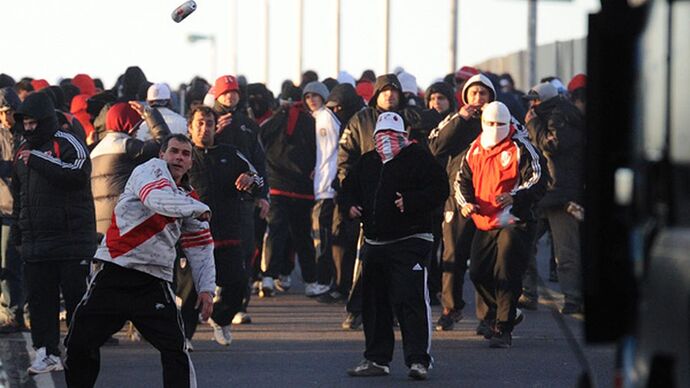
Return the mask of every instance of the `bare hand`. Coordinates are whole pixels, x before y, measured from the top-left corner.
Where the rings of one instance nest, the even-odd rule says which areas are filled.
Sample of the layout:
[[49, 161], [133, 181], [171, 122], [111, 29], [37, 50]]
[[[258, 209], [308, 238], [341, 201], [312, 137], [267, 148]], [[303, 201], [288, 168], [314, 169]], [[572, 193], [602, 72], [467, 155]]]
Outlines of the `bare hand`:
[[475, 115], [479, 108], [480, 107], [468, 105], [464, 105], [459, 111], [459, 115], [466, 121], [471, 119]]
[[361, 217], [362, 213], [362, 207], [360, 206], [352, 206], [349, 211], [349, 217], [352, 219], [356, 218]]
[[139, 115], [143, 117], [145, 109], [145, 105], [138, 101], [128, 101], [129, 104], [131, 108], [135, 110]]
[[462, 207], [461, 212], [462, 216], [466, 218], [473, 214], [477, 213], [479, 210], [479, 206], [475, 204], [468, 203]]
[[219, 117], [216, 126], [216, 134], [220, 134], [226, 126], [230, 124], [232, 120], [233, 113], [228, 113]]
[[507, 206], [512, 204], [513, 202], [513, 197], [508, 193], [502, 193], [496, 196], [496, 202], [501, 208], [505, 208]]
[[396, 192], [397, 199], [395, 200], [395, 204], [398, 209], [399, 209], [401, 213], [404, 213], [404, 203], [402, 194], [398, 192]]
[[266, 219], [268, 215], [270, 209], [270, 205], [268, 201], [266, 199], [260, 198], [255, 201], [255, 205], [260, 208], [259, 215], [260, 219]]
[[242, 173], [237, 179], [235, 182], [235, 185], [238, 191], [249, 191], [251, 188], [254, 182], [254, 180], [252, 176], [246, 173]]
[[210, 221], [211, 217], [211, 212], [209, 211], [204, 212], [204, 213], [197, 217], [197, 220], [202, 221], [206, 221], [206, 222]]
[[211, 314], [213, 310], [213, 298], [209, 292], [202, 292], [198, 295], [196, 303], [195, 310], [201, 308], [200, 314], [203, 321], [207, 321]]
[[533, 109], [529, 109], [525, 116], [525, 124], [532, 120], [532, 119], [536, 117], [536, 115]]
[[31, 155], [30, 150], [23, 150], [19, 152], [19, 154], [18, 158], [23, 161], [26, 166]]

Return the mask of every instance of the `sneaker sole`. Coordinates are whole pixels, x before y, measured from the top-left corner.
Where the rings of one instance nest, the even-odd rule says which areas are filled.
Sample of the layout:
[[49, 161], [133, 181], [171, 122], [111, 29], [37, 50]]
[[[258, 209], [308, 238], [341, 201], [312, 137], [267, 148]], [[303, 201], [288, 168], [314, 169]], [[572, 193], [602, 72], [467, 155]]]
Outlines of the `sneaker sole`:
[[59, 366], [55, 366], [57, 367], [52, 367], [45, 370], [39, 371], [35, 370], [31, 368], [28, 368], [27, 371], [30, 375], [36, 375], [46, 373], [56, 372], [63, 371], [65, 367]]
[[408, 374], [409, 377], [415, 380], [425, 380], [427, 379], [427, 375], [425, 374], [423, 374], [417, 371], [410, 371]]

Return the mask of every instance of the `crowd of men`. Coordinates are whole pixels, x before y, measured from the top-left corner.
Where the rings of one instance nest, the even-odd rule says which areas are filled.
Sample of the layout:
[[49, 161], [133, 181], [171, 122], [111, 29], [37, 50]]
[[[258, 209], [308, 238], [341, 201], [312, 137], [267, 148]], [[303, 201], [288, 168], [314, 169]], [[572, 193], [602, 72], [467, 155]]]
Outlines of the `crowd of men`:
[[[579, 225], [582, 219], [585, 93], [586, 77], [579, 73], [566, 85], [556, 77], [545, 78], [526, 93], [516, 90], [510, 74], [497, 75], [466, 66], [421, 90], [414, 76], [400, 68], [378, 77], [369, 69], [357, 80], [346, 72], [320, 81], [315, 71], [306, 71], [298, 85], [286, 80], [277, 97], [265, 85], [228, 74], [211, 84], [197, 76], [174, 93], [166, 83], [150, 83], [140, 67], [128, 67], [111, 90], [84, 73], [51, 86], [43, 79], [0, 77], [0, 189], [2, 280], [0, 333], [7, 334], [30, 329], [35, 353], [29, 374], [66, 370], [68, 386], [94, 386], [98, 374], [100, 346], [118, 341], [112, 336], [129, 321], [131, 338], [142, 336], [161, 352], [165, 386], [191, 386], [196, 379], [188, 352], [200, 317], [211, 325], [216, 342], [227, 347], [232, 341], [231, 325], [252, 323], [248, 310], [251, 296], [272, 297], [291, 288], [293, 270], [298, 262], [307, 296], [325, 304], [345, 304], [344, 330], [364, 329], [366, 344], [363, 362], [347, 371], [352, 376], [388, 375], [393, 348], [393, 326], [401, 326], [406, 364], [412, 379], [426, 379], [432, 360], [430, 353], [431, 330], [450, 330], [463, 317], [465, 272], [475, 287], [477, 330], [495, 348], [511, 347], [513, 330], [525, 317], [522, 311], [538, 309], [536, 256], [539, 239], [549, 232], [554, 273], [564, 295], [563, 314], [582, 314]], [[61, 359], [59, 321], [62, 303], [68, 327], [66, 362]], [[442, 304], [442, 314], [432, 324], [431, 304]]]

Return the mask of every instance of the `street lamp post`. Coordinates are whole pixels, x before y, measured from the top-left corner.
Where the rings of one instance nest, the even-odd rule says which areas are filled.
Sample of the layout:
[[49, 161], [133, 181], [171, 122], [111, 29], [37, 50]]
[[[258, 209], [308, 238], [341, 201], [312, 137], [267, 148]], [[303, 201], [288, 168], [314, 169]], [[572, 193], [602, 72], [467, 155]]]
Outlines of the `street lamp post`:
[[215, 35], [191, 34], [187, 36], [187, 38], [189, 43], [193, 44], [202, 41], [208, 41], [211, 46], [211, 79], [214, 79], [217, 75], [217, 47]]

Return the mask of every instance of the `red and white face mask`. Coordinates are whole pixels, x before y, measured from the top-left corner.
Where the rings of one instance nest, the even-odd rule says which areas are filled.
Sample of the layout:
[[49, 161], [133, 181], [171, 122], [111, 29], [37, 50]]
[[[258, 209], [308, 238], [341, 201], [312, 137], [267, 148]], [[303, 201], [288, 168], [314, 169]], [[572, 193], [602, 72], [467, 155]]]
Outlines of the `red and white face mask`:
[[405, 133], [389, 130], [382, 131], [379, 131], [374, 134], [375, 148], [381, 158], [383, 163], [386, 163], [396, 157], [401, 150], [410, 144]]

